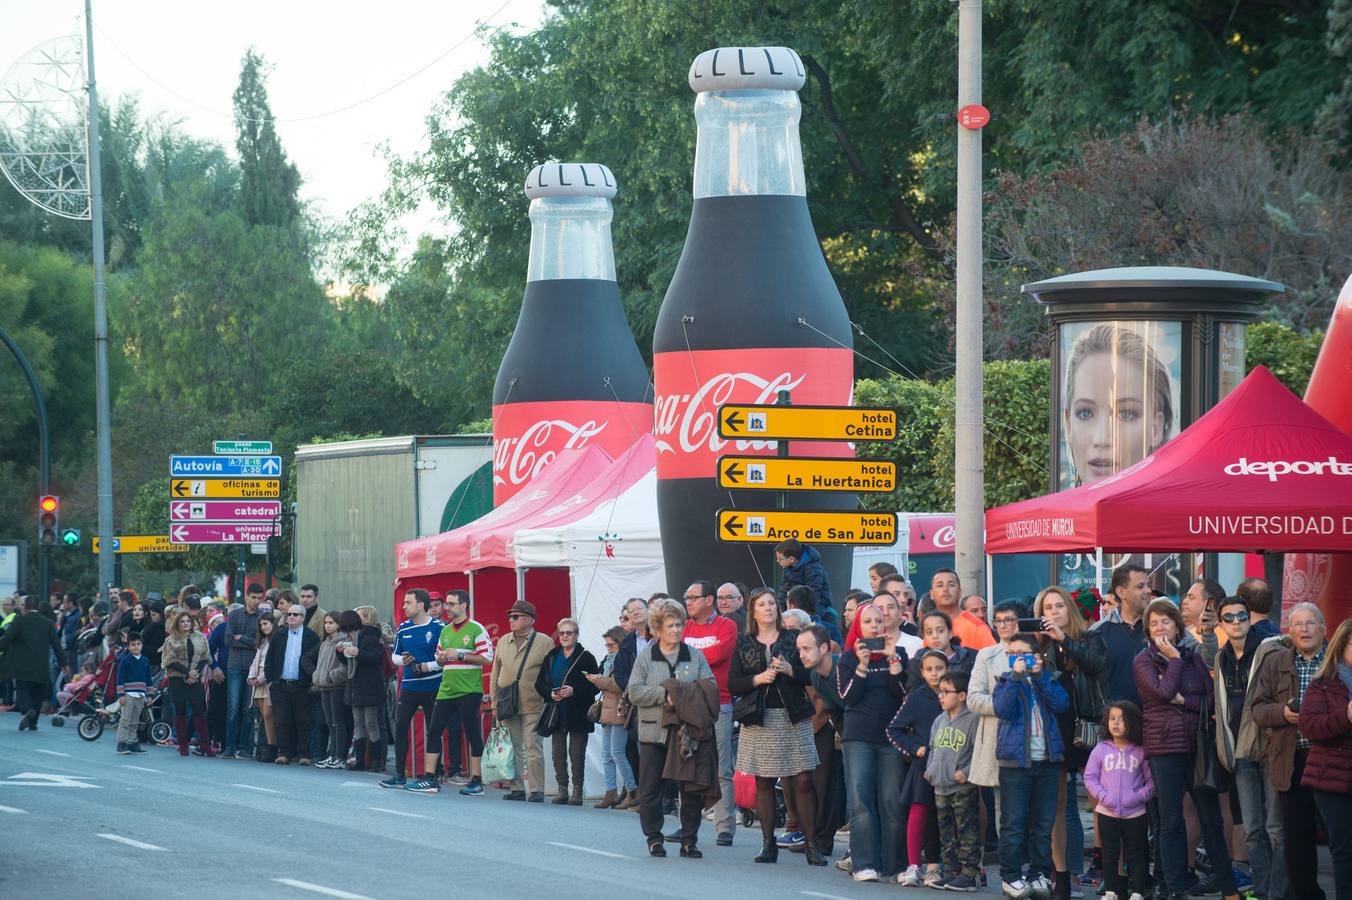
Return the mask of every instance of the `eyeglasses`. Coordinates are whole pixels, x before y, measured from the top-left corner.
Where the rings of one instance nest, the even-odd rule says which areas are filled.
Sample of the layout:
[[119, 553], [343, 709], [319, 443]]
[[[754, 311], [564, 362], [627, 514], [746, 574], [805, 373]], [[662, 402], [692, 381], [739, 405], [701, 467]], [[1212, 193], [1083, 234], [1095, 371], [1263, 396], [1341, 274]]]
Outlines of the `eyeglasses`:
[[963, 693], [962, 691], [946, 689], [947, 688], [941, 688], [937, 691], [939, 695], [954, 695], [958, 694]]
[[524, 614], [509, 614], [507, 618], [510, 620], [514, 620], [522, 618], [529, 618]]
[[741, 599], [739, 594], [719, 594], [715, 599], [721, 600], [725, 600], [729, 601]]
[[559, 636], [575, 636], [579, 633], [574, 630], [562, 630], [558, 632]]
[[1250, 620], [1250, 614], [1247, 612], [1239, 613], [1228, 613], [1221, 616], [1222, 621], [1226, 623], [1247, 622]]
[[304, 613], [299, 613], [289, 612], [286, 617], [303, 617]]
[[687, 594], [682, 596], [684, 600], [689, 601], [699, 599], [707, 595], [699, 594]]

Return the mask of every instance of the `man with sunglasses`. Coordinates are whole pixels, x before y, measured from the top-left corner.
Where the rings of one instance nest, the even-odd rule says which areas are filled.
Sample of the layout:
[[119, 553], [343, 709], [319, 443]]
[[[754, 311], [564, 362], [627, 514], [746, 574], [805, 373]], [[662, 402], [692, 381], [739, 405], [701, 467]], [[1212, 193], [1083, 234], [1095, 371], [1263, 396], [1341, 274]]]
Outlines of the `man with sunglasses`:
[[299, 753], [298, 765], [309, 765], [308, 748], [311, 678], [316, 662], [319, 637], [305, 626], [305, 608], [297, 602], [291, 605], [285, 614], [284, 625], [276, 631], [270, 641], [264, 667], [265, 678], [268, 684], [278, 748], [275, 764], [285, 765]]
[[1261, 897], [1286, 897], [1286, 881], [1283, 857], [1283, 830], [1277, 794], [1269, 779], [1263, 751], [1254, 752], [1264, 739], [1261, 729], [1252, 721], [1252, 710], [1245, 707], [1251, 672], [1263, 635], [1252, 627], [1252, 616], [1243, 597], [1231, 596], [1221, 600], [1218, 606], [1220, 626], [1227, 640], [1217, 654], [1214, 684], [1216, 700], [1217, 754], [1223, 765], [1235, 774], [1235, 793], [1238, 798], [1255, 893]]
[[[542, 738], [535, 730], [543, 705], [543, 700], [534, 688], [541, 666], [553, 648], [552, 641], [537, 634], [534, 627], [537, 615], [535, 606], [527, 601], [518, 599], [508, 612], [509, 633], [499, 639], [493, 654], [492, 683], [494, 720], [506, 724], [517, 764], [510, 791], [502, 796], [504, 800], [542, 803], [544, 799], [544, 763]], [[499, 703], [512, 684], [516, 684], [517, 708], [511, 715], [504, 715], [505, 710], [499, 710]], [[529, 779], [531, 791], [527, 797], [523, 777], [523, 768]]]

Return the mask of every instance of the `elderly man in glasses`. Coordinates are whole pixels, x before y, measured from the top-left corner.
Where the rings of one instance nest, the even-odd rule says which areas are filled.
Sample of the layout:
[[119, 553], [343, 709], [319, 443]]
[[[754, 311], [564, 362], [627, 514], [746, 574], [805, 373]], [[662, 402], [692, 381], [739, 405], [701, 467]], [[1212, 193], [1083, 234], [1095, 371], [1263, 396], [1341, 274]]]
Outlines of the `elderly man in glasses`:
[[510, 790], [502, 799], [517, 801], [528, 800], [522, 776], [526, 772], [530, 785], [529, 802], [543, 803], [544, 797], [544, 763], [542, 737], [535, 730], [544, 702], [534, 688], [540, 669], [553, 647], [552, 641], [539, 635], [534, 628], [537, 615], [534, 605], [524, 600], [517, 600], [508, 612], [509, 633], [500, 638], [494, 652], [492, 675], [492, 700], [495, 720], [506, 725], [511, 739], [516, 766]]
[[270, 695], [278, 747], [277, 764], [284, 765], [295, 757], [299, 765], [309, 765], [308, 750], [311, 677], [316, 663], [319, 638], [313, 631], [305, 627], [305, 608], [297, 601], [286, 611], [283, 624], [271, 639], [265, 661], [265, 677], [270, 687]]

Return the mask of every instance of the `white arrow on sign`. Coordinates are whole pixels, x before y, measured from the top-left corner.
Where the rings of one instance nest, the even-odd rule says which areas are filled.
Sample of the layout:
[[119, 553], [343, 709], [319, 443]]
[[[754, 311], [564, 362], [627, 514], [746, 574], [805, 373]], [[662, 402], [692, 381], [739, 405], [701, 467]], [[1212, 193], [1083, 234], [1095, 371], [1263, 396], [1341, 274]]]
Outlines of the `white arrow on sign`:
[[171, 506], [173, 515], [177, 517], [182, 517], [189, 508], [188, 504], [184, 503], [173, 503]]
[[264, 474], [279, 474], [280, 467], [274, 459], [270, 458], [263, 463], [261, 468]]
[[181, 542], [185, 537], [187, 530], [185, 526], [179, 525], [172, 527], [170, 531], [172, 540], [175, 542]]
[[10, 776], [8, 780], [0, 781], [0, 786], [24, 786], [61, 787], [91, 789], [96, 789], [100, 786], [86, 783], [79, 777], [41, 773], [25, 772]]

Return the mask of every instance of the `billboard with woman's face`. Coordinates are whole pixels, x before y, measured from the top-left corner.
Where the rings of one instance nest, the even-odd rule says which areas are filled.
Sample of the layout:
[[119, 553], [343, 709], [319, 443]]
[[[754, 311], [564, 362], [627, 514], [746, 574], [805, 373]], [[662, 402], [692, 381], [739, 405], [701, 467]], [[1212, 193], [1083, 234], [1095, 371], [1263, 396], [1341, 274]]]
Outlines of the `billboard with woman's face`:
[[[1060, 325], [1060, 414], [1059, 481], [1062, 489], [1099, 482], [1142, 460], [1178, 434], [1181, 402], [1182, 323], [1165, 321], [1110, 321], [1081, 323], [1071, 322]], [[1177, 557], [1109, 555], [1104, 556], [1105, 571], [1130, 562], [1151, 570], [1150, 585], [1174, 596], [1177, 592]], [[1066, 554], [1059, 558], [1058, 582], [1072, 590], [1095, 585], [1098, 576], [1092, 555]], [[1104, 586], [1110, 580], [1111, 571], [1102, 573]]]
[[1182, 323], [1163, 321], [1111, 321], [1063, 324], [1060, 328], [1061, 406], [1060, 485], [1062, 489], [1100, 481], [1143, 459], [1177, 434], [1180, 402]]

